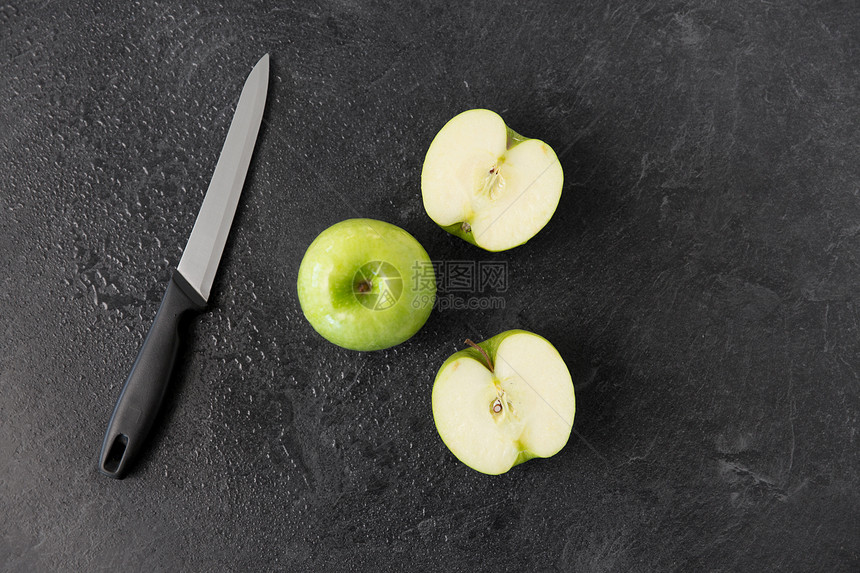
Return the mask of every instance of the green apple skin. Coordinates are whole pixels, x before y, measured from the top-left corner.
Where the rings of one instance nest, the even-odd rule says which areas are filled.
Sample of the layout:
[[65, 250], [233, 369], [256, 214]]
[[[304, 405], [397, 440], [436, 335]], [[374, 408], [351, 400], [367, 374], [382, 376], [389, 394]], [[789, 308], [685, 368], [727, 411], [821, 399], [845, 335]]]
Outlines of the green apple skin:
[[[443, 224], [434, 218], [435, 222], [446, 232], [487, 251], [494, 252], [504, 251], [525, 244], [549, 221], [549, 216], [542, 223], [529, 234], [520, 236], [517, 240], [509, 241], [502, 245], [495, 245], [481, 244], [476, 238], [468, 221], [462, 220], [450, 225]], [[557, 158], [550, 148], [542, 142], [523, 136], [516, 132], [505, 124], [505, 131], [507, 135], [505, 150], [505, 156], [519, 145], [528, 141], [536, 141], [545, 146], [545, 153], [552, 156], [552, 162], [558, 164], [559, 178], [558, 191], [559, 197], [561, 190], [561, 168]], [[445, 127], [470, 114], [479, 113], [491, 114], [499, 119], [498, 121], [504, 123], [499, 116], [490, 110], [476, 109], [466, 111], [453, 118]], [[436, 142], [443, 136], [446, 128], [443, 128], [430, 145], [431, 149]], [[552, 206], [554, 212], [558, 204], [558, 198], [556, 198]], [[424, 195], [424, 175], [422, 171], [422, 194]], [[428, 203], [425, 194], [425, 209], [430, 212], [427, 208]], [[429, 167], [425, 159], [425, 170]]]
[[456, 224], [440, 227], [445, 231], [468, 242], [473, 245], [478, 246], [473, 234], [472, 234], [471, 230], [462, 223], [456, 223]]
[[[569, 432], [562, 442], [552, 451], [541, 455], [523, 448], [509, 466], [490, 471], [473, 466], [472, 460], [464, 459], [458, 455], [456, 447], [447, 441], [441, 430], [439, 436], [448, 448], [461, 462], [475, 470], [490, 475], [498, 475], [506, 472], [518, 465], [537, 457], [549, 457], [562, 449], [569, 438]], [[476, 349], [469, 347], [453, 354], [443, 363], [438, 372], [434, 384], [433, 395], [431, 399], [434, 418], [438, 431], [440, 425], [438, 411], [446, 405], [438, 403], [436, 392], [438, 382], [448, 367], [462, 358], [468, 358], [486, 365], [485, 357]], [[495, 363], [498, 350], [504, 340], [518, 334], [524, 334], [541, 339], [552, 349], [560, 361], [561, 359], [554, 347], [548, 340], [532, 332], [519, 329], [513, 329], [501, 333], [489, 339], [476, 344], [487, 353], [491, 360]], [[573, 404], [570, 421], [571, 425], [575, 414], [575, 396], [571, 381], [570, 386], [570, 393]], [[570, 380], [568, 372], [568, 381]]]
[[[428, 254], [414, 237], [401, 228], [386, 222], [370, 219], [350, 219], [338, 223], [323, 231], [308, 248], [300, 266], [297, 283], [298, 296], [303, 313], [313, 328], [322, 336], [334, 344], [351, 350], [366, 351], [381, 350], [400, 344], [411, 337], [424, 325], [432, 310], [436, 291], [435, 280], [413, 281], [415, 266], [432, 265]], [[360, 281], [359, 277], [367, 277], [367, 282]]]

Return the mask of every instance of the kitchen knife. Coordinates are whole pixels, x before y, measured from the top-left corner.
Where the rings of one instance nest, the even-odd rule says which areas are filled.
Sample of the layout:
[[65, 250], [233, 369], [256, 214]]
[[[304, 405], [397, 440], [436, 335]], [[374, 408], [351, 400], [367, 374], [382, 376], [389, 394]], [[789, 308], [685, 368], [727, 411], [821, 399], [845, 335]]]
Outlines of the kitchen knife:
[[121, 392], [107, 428], [99, 459], [99, 470], [110, 477], [121, 478], [139, 453], [161, 405], [173, 368], [179, 343], [179, 319], [188, 312], [203, 310], [206, 305], [239, 199], [261, 122], [267, 94], [270, 55], [266, 54], [257, 63], [246, 80], [210, 183], [191, 234], [177, 268], [173, 273], [153, 323]]

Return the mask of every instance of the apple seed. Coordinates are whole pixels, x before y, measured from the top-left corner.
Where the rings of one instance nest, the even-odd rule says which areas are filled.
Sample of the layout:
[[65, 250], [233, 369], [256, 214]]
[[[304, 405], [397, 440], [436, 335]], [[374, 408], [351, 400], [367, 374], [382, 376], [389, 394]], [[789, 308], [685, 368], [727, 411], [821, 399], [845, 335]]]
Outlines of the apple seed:
[[498, 195], [502, 192], [505, 186], [505, 180], [502, 176], [499, 164], [505, 160], [501, 159], [497, 164], [490, 168], [489, 173], [485, 180], [483, 188], [478, 192], [487, 195], [491, 200], [495, 200]]

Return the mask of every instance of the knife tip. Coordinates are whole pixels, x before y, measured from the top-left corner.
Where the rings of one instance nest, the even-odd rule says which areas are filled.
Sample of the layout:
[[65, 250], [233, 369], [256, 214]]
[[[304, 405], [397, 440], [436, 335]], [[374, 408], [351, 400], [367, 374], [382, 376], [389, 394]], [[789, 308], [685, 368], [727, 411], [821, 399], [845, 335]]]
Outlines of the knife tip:
[[250, 83], [263, 81], [267, 84], [269, 73], [269, 53], [266, 53], [255, 65], [248, 77], [246, 81], [246, 86]]

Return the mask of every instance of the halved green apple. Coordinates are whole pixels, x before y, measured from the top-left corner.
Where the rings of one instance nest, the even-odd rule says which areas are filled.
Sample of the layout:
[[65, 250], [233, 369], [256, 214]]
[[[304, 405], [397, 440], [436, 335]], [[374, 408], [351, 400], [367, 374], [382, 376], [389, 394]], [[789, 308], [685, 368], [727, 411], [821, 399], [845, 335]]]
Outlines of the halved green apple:
[[559, 353], [547, 340], [533, 333], [521, 330], [509, 330], [477, 345], [467, 340], [472, 347], [455, 353], [443, 364], [436, 377], [432, 392], [432, 409], [438, 433], [448, 448], [460, 461], [480, 472], [493, 475], [504, 473], [516, 465], [536, 457], [549, 457], [559, 452], [569, 440], [575, 412], [575, 395], [570, 373]]
[[475, 109], [461, 113], [449, 121], [436, 136], [426, 154], [422, 172], [422, 192], [424, 207], [430, 218], [447, 231], [488, 251], [502, 251], [525, 243], [547, 224], [559, 203], [563, 182], [563, 171], [554, 151], [543, 141], [523, 137], [509, 128], [498, 114], [486, 109]]

